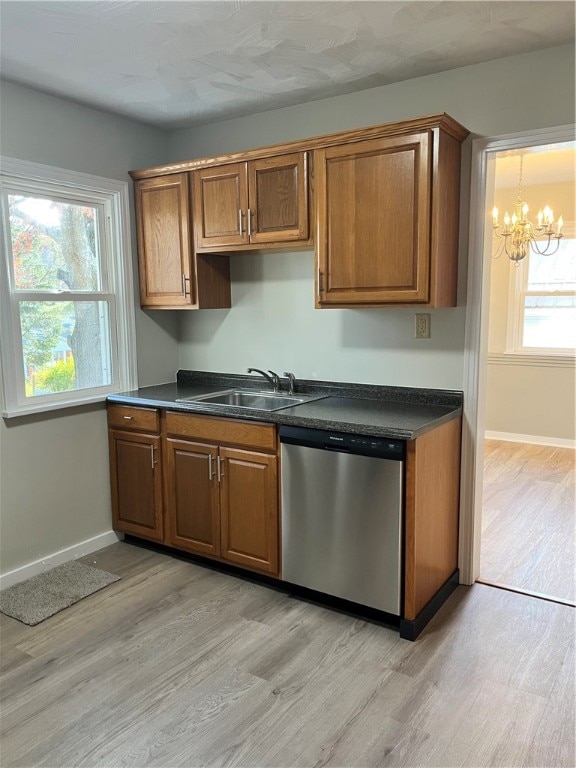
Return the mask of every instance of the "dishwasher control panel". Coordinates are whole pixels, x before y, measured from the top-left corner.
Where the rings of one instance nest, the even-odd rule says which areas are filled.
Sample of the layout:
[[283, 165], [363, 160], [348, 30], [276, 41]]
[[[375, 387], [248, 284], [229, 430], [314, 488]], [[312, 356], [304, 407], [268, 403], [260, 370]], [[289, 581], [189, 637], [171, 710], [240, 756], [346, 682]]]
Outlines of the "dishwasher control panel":
[[287, 426], [280, 426], [280, 438], [281, 442], [294, 445], [298, 445], [316, 448], [322, 450], [336, 451], [396, 460], [404, 460], [406, 452], [404, 440], [371, 436]]
[[404, 450], [404, 441], [392, 440], [385, 438], [377, 438], [361, 436], [362, 437], [351, 437], [349, 441], [350, 446], [374, 449], [376, 451], [389, 451], [396, 454], [402, 454]]

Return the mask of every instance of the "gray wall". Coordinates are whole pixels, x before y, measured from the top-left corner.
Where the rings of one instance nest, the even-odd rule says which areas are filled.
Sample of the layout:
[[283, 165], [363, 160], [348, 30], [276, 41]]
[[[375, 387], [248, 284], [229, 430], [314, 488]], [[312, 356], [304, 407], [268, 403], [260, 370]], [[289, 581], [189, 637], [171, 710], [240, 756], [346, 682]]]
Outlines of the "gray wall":
[[[248, 365], [277, 370], [293, 370], [297, 376], [361, 381], [370, 383], [457, 388], [462, 388], [465, 311], [465, 284], [467, 255], [466, 200], [469, 188], [469, 146], [464, 151], [463, 188], [463, 229], [461, 242], [458, 308], [432, 311], [432, 339], [414, 340], [414, 309], [355, 310], [315, 310], [313, 298], [313, 252], [232, 255], [233, 309], [215, 310], [181, 317], [180, 367], [225, 371], [242, 371]], [[491, 136], [574, 122], [574, 47], [564, 46], [527, 55], [511, 57], [338, 97], [202, 127], [174, 132], [170, 138], [170, 161], [174, 161], [254, 147], [331, 132], [447, 111], [476, 135]], [[524, 99], [517, 91], [519, 82], [527, 84], [532, 95]]]
[[[95, 407], [66, 409], [42, 416], [0, 420], [0, 570], [4, 573], [111, 530], [111, 517], [105, 409], [103, 404]], [[167, 149], [167, 136], [164, 132], [9, 83], [2, 83], [0, 91], [0, 153], [7, 156], [116, 179], [129, 181], [128, 170], [164, 162]], [[138, 370], [141, 385], [173, 380], [177, 364], [177, 320], [174, 313], [145, 313], [136, 307]]]
[[[175, 133], [167, 138], [163, 132], [12, 84], [1, 84], [0, 152], [4, 155], [125, 180], [128, 169], [268, 144], [350, 128], [446, 111], [477, 134], [492, 135], [566, 123], [574, 120], [574, 49], [565, 47], [466, 68], [318, 102]], [[173, 380], [177, 366], [241, 372], [247, 365], [293, 370], [300, 376], [456, 388], [462, 387], [465, 269], [461, 269], [459, 308], [432, 311], [432, 339], [414, 341], [412, 310], [313, 310], [313, 253], [292, 253], [233, 256], [233, 309], [197, 313], [143, 312], [136, 307], [138, 366], [141, 385]], [[0, 569], [2, 574], [111, 529], [105, 415], [102, 405], [0, 422]], [[515, 96], [518, 83], [527, 83], [538, 99]], [[464, 233], [460, 264], [467, 259]], [[464, 198], [468, 187], [468, 175], [464, 172]]]

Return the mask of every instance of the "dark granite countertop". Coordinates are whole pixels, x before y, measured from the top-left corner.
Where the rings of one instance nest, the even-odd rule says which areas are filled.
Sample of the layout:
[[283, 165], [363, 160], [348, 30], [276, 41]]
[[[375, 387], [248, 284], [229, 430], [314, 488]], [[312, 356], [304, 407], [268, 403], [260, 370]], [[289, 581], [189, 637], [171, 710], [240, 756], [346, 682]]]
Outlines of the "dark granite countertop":
[[[236, 387], [249, 387], [259, 391], [266, 388], [262, 377], [195, 371], [179, 371], [176, 382], [142, 388], [109, 396], [108, 402], [137, 406], [155, 407], [214, 416], [242, 418], [247, 420], [411, 440], [462, 414], [462, 391], [439, 390], [306, 380], [297, 380], [297, 392], [326, 395], [321, 399], [272, 412], [228, 406], [212, 406], [201, 401], [177, 402], [179, 398], [196, 396]], [[284, 379], [282, 389], [286, 392], [286, 383]]]

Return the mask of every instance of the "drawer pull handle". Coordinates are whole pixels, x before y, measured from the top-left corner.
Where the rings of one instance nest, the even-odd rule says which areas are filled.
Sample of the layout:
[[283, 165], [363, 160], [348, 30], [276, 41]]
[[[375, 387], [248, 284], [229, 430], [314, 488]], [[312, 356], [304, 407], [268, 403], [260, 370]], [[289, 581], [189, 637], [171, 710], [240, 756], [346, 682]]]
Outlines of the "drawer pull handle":
[[123, 416], [123, 419], [128, 421], [132, 421], [134, 417], [132, 416], [125, 416], [127, 415]]

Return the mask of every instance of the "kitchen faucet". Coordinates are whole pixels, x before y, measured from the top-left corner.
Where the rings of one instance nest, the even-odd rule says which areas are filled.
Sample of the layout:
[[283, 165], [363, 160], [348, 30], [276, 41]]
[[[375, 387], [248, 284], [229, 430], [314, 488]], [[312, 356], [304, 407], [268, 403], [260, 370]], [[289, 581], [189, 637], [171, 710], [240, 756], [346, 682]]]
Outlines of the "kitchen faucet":
[[279, 375], [272, 371], [265, 372], [260, 369], [248, 367], [247, 372], [249, 373], [256, 372], [263, 376], [267, 380], [271, 386], [274, 392], [279, 392], [280, 386], [280, 380]]
[[296, 379], [294, 374], [290, 372], [285, 371], [284, 374], [288, 379], [289, 384], [288, 387], [288, 393], [289, 395], [293, 395], [295, 393]]

